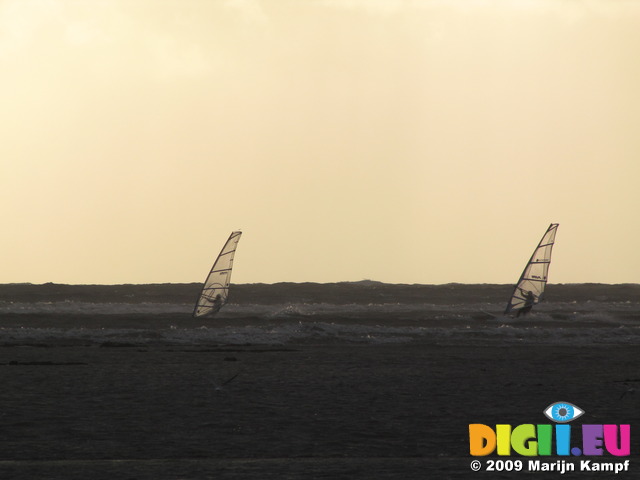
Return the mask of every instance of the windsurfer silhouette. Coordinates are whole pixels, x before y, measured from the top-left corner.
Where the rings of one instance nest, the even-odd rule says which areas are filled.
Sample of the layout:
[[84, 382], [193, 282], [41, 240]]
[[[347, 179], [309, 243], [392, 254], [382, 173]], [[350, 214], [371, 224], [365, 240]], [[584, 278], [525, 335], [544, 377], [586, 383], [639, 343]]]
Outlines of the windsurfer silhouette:
[[215, 313], [219, 311], [222, 306], [222, 299], [220, 294], [217, 294], [214, 300], [213, 301], [212, 310], [213, 308], [212, 313]]
[[516, 318], [521, 315], [525, 315], [529, 313], [535, 303], [536, 298], [533, 292], [520, 289], [523, 295], [525, 301], [525, 305], [517, 311]]

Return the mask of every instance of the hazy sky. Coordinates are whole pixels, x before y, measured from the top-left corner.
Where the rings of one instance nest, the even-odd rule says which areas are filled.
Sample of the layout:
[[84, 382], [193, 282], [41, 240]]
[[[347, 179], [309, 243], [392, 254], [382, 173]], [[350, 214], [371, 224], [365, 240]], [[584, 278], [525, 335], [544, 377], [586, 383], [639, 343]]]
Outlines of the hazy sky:
[[550, 222], [560, 222], [549, 282], [640, 283], [640, 1], [608, 0], [270, 0], [0, 0], [0, 282], [118, 283], [201, 282], [232, 229], [242, 229], [232, 281], [236, 283], [291, 281], [331, 282], [370, 279], [398, 283], [514, 283]]

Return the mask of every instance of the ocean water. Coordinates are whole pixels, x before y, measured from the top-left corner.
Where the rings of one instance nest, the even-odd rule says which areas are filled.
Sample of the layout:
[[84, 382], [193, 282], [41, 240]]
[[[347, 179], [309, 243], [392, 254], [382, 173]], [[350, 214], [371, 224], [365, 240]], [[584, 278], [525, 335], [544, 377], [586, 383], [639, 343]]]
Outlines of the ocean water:
[[[554, 401], [570, 401], [585, 410], [585, 422], [638, 424], [640, 415], [640, 359], [636, 352], [640, 337], [640, 287], [636, 285], [550, 285], [547, 298], [526, 318], [516, 319], [500, 315], [512, 287], [505, 285], [388, 285], [373, 283], [240, 285], [233, 287], [230, 302], [215, 318], [195, 319], [190, 316], [200, 285], [130, 285], [118, 286], [0, 285], [0, 479], [310, 479], [520, 478], [523, 472], [471, 472], [468, 445], [469, 423], [547, 423], [541, 411]], [[633, 456], [629, 478], [639, 475], [640, 465]], [[640, 451], [640, 440], [633, 436], [632, 452]], [[586, 478], [581, 473], [563, 478]]]
[[[189, 294], [183, 293], [168, 296], [172, 285], [145, 286], [144, 293], [135, 292], [142, 286], [120, 286], [117, 291], [98, 292], [96, 286], [65, 286], [63, 291], [45, 293], [52, 286], [10, 286], [14, 289], [0, 298], [0, 342], [4, 345], [39, 344], [79, 344], [186, 345], [255, 344], [259, 345], [419, 343], [439, 345], [536, 344], [633, 344], [640, 340], [640, 285], [590, 285], [550, 286], [550, 299], [541, 303], [527, 316], [515, 318], [501, 314], [509, 294], [509, 286], [488, 286], [450, 285], [441, 287], [389, 285], [372, 282], [338, 284], [292, 284], [239, 286], [241, 293], [236, 300], [232, 294], [229, 304], [214, 318], [191, 319], [193, 304], [184, 300], [197, 298], [197, 289], [190, 285]], [[39, 291], [32, 301], [24, 301], [30, 292]], [[420, 299], [420, 287], [424, 292], [424, 299]], [[291, 291], [291, 300], [287, 301], [287, 291]]]

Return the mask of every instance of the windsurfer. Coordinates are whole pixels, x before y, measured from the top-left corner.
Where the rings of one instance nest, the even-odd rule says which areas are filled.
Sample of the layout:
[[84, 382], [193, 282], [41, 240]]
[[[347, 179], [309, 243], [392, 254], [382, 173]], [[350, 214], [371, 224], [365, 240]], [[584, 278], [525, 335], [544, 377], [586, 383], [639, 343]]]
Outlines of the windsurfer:
[[220, 294], [217, 294], [214, 300], [213, 299], [212, 312], [214, 313], [218, 311], [219, 311], [222, 306], [222, 299]]
[[536, 299], [535, 294], [531, 291], [527, 291], [520, 288], [525, 301], [525, 305], [517, 311], [516, 318], [521, 315], [525, 315], [529, 313], [535, 303]]

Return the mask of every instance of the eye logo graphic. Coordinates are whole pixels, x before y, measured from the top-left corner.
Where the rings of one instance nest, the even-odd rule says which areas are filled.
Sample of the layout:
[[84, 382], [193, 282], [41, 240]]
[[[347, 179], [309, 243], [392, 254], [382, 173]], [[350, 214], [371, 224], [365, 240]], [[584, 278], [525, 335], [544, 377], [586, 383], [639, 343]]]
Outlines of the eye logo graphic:
[[567, 423], [576, 419], [585, 413], [584, 411], [575, 405], [568, 402], [555, 402], [547, 407], [543, 412], [546, 417], [557, 423]]

